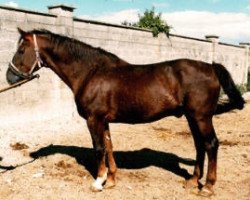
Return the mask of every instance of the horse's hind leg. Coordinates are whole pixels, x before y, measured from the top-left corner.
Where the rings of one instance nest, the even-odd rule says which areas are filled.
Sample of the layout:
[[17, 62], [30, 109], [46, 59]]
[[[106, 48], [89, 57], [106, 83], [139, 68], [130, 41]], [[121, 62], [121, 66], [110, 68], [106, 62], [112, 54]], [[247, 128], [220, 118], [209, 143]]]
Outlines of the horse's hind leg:
[[[200, 192], [201, 195], [209, 196], [209, 195], [213, 194], [213, 185], [215, 184], [216, 180], [217, 157], [217, 155], [219, 144], [218, 140], [216, 136], [212, 122], [212, 116], [200, 116], [192, 119], [191, 130], [193, 129], [198, 131], [193, 133], [196, 147], [197, 151], [197, 163], [194, 170], [194, 174], [191, 180], [197, 180], [202, 177], [203, 172], [204, 158], [204, 151], [207, 153], [208, 157], [208, 168], [206, 181], [205, 185]], [[200, 133], [200, 136], [196, 135]], [[189, 120], [189, 125], [190, 123], [190, 118]]]
[[188, 119], [189, 126], [191, 130], [193, 137], [196, 150], [196, 162], [194, 170], [193, 175], [190, 179], [186, 181], [186, 188], [197, 188], [199, 179], [201, 179], [203, 175], [204, 169], [205, 150], [205, 146], [204, 141], [201, 134], [196, 120], [193, 118], [187, 115], [186, 114], [187, 121]]
[[212, 117], [210, 118], [205, 118], [204, 120], [200, 120], [199, 123], [200, 131], [201, 129], [202, 137], [204, 138], [205, 150], [207, 154], [208, 158], [208, 168], [205, 186], [202, 189], [200, 193], [202, 195], [207, 196], [213, 194], [213, 185], [215, 184], [217, 176], [216, 172], [217, 168], [217, 155], [219, 146], [219, 142], [216, 136], [216, 135], [212, 122]]

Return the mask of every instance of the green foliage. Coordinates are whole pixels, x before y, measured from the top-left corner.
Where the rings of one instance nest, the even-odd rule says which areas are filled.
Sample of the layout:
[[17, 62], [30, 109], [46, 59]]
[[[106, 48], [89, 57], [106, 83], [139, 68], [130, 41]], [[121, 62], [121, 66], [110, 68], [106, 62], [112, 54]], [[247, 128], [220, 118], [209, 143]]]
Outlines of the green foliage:
[[136, 27], [141, 28], [150, 29], [152, 32], [154, 37], [157, 37], [159, 33], [165, 33], [169, 38], [169, 33], [171, 28], [162, 18], [162, 17], [161, 13], [156, 14], [154, 7], [149, 10], [147, 8], [143, 15], [140, 15], [139, 13], [139, 21], [136, 23], [130, 23], [126, 21], [125, 20], [122, 24], [124, 25]]
[[143, 15], [140, 15], [139, 13], [139, 22], [137, 23], [136, 24], [137, 27], [142, 28], [146, 28], [152, 30], [153, 36], [156, 37], [157, 37], [159, 33], [165, 33], [168, 37], [171, 27], [163, 20], [162, 19], [161, 13], [158, 14], [156, 13], [154, 8], [153, 8], [150, 10], [146, 9], [146, 10]]
[[247, 86], [246, 87], [247, 91], [250, 91], [250, 71], [248, 71], [248, 77]]
[[[242, 85], [236, 84], [237, 91], [238, 89], [241, 95], [242, 95], [249, 90], [247, 90], [247, 85], [245, 84], [240, 84]], [[221, 97], [226, 94], [225, 93], [223, 90], [223, 89], [221, 89], [220, 92], [219, 96]]]
[[127, 26], [131, 26], [136, 27], [136, 23], [132, 23], [125, 20], [126, 21], [122, 22], [122, 25]]
[[236, 87], [240, 92], [242, 96], [247, 90], [246, 84], [242, 85], [236, 85]]

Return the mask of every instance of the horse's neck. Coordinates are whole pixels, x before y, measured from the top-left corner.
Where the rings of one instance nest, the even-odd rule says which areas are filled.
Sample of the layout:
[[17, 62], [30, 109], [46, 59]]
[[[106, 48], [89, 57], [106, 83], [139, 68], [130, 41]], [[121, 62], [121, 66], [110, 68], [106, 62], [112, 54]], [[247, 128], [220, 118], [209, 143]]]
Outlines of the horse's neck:
[[[63, 59], [64, 55], [60, 55], [60, 53], [53, 53], [52, 55], [48, 53], [45, 57], [48, 64], [48, 67], [58, 75], [70, 88], [73, 92], [75, 94], [76, 94], [78, 89], [79, 89], [80, 85], [84, 83], [90, 73], [95, 70], [94, 67], [96, 66], [92, 66], [88, 64], [87, 65], [83, 58], [83, 60], [80, 60], [76, 61], [70, 58], [66, 59], [68, 60]], [[61, 60], [59, 59], [57, 58], [61, 58]]]
[[88, 76], [88, 75], [91, 71], [90, 69], [85, 67], [84, 65], [78, 64], [74, 64], [70, 65], [61, 65], [57, 66], [61, 69], [56, 68], [58, 69], [54, 70], [61, 79], [70, 87], [74, 94], [77, 93], [78, 88], [79, 90], [80, 85], [84, 83]]
[[[97, 56], [91, 50], [86, 53], [86, 57], [82, 55], [82, 58], [76, 60], [68, 55], [66, 49], [54, 50], [52, 46], [51, 48], [45, 48], [44, 55], [46, 59], [47, 64], [72, 90], [75, 95], [80, 86], [86, 82], [92, 76], [94, 72], [101, 68], [110, 68], [108, 69], [119, 67], [123, 67], [129, 64], [125, 61], [111, 56], [103, 55], [101, 53]], [[91, 56], [91, 51], [93, 54]]]
[[86, 83], [92, 76], [95, 72], [104, 68], [112, 68], [125, 66], [128, 63], [124, 61], [119, 59], [116, 60], [116, 61], [107, 56], [101, 54], [98, 56], [94, 55], [89, 57], [88, 59], [84, 58], [84, 57], [78, 60], [75, 60], [75, 59], [68, 56], [63, 55], [63, 51], [53, 52], [53, 53], [49, 51], [45, 55], [48, 66], [53, 71], [69, 86], [75, 95], [76, 95], [79, 89], [83, 87]]

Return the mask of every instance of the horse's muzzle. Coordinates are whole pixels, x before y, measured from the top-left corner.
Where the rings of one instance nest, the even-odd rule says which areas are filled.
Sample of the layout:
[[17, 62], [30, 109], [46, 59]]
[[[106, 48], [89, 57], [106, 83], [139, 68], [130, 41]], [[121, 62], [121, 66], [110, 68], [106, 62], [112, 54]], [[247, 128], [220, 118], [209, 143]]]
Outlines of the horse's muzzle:
[[18, 75], [9, 67], [7, 70], [6, 75], [7, 82], [11, 85], [12, 85], [25, 79], [25, 78]]

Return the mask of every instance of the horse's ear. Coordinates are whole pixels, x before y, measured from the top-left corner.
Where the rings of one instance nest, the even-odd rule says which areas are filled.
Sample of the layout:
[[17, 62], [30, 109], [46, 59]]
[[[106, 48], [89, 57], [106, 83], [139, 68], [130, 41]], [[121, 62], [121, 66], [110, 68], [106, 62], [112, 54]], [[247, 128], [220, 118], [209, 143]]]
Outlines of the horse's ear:
[[17, 29], [21, 36], [21, 38], [25, 39], [24, 40], [32, 42], [32, 38], [33, 39], [31, 34], [29, 34], [20, 28], [18, 27]]
[[17, 29], [21, 36], [25, 36], [26, 34], [26, 32], [22, 30], [22, 29], [18, 27]]

